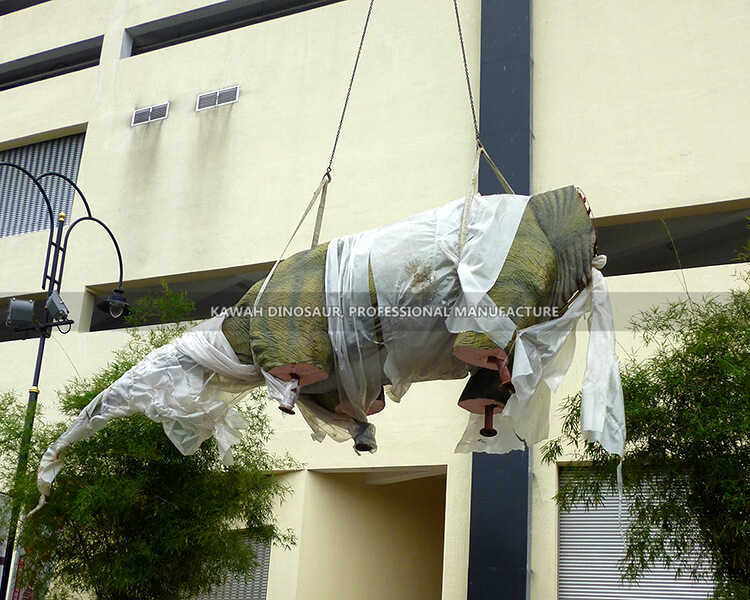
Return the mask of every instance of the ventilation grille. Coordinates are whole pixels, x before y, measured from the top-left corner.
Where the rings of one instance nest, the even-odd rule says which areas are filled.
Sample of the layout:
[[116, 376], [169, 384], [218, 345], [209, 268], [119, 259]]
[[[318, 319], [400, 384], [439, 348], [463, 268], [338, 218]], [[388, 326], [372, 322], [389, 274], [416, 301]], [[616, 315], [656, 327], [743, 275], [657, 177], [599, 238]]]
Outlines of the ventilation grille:
[[199, 111], [237, 102], [239, 97], [239, 86], [233, 86], [228, 88], [201, 94], [197, 97], [196, 106], [196, 111]]
[[169, 109], [169, 102], [165, 103], [135, 110], [132, 117], [131, 126], [135, 126], [151, 122], [165, 119], [168, 117]]

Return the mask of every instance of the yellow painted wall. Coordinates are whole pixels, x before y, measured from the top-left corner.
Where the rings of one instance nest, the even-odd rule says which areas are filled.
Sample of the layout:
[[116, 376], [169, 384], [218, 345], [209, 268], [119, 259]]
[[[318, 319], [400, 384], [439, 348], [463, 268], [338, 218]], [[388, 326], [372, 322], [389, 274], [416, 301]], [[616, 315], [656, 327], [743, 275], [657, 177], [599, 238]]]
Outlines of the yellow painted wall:
[[[749, 49], [750, 6], [742, 0], [717, 2], [656, 0], [652, 2], [568, 0], [533, 0], [532, 9], [533, 97], [532, 192], [574, 183], [586, 191], [594, 216], [616, 215], [750, 197], [750, 156], [745, 149], [750, 133], [747, 105], [750, 80], [744, 61]], [[640, 356], [647, 352], [626, 328], [631, 316], [655, 304], [684, 296], [684, 284], [693, 296], [723, 292], [739, 284], [734, 275], [738, 266], [722, 266], [606, 278], [612, 294], [621, 362], [633, 350]], [[549, 600], [557, 597], [557, 509], [552, 498], [557, 491], [557, 468], [540, 465], [535, 447], [532, 489], [531, 574], [530, 600]], [[556, 401], [579, 390], [585, 364], [586, 334], [580, 331], [575, 360], [564, 384], [555, 396]], [[551, 433], [559, 432], [560, 420], [554, 412]]]
[[433, 600], [441, 597], [441, 584], [445, 479], [438, 476], [385, 485], [367, 485], [363, 476], [358, 474], [322, 474], [311, 472], [307, 484], [305, 503], [305, 516], [300, 547], [300, 566], [296, 598], [300, 600], [316, 600], [350, 595], [367, 600], [386, 598], [397, 600]]
[[600, 216], [747, 197], [750, 156], [746, 150], [750, 129], [746, 100], [750, 92], [750, 81], [746, 67], [750, 11], [745, 0], [724, 0], [720, 2], [657, 0], [645, 3], [638, 0], [533, 0], [532, 5], [533, 100], [533, 191], [548, 189], [574, 182], [586, 191], [596, 217]]
[[[78, 180], [98, 214], [114, 229], [123, 250], [127, 280], [274, 260], [324, 170], [367, 6], [366, 0], [353, 0], [123, 60], [119, 58], [123, 28], [211, 3], [207, 0], [120, 1], [56, 0], [0, 17], [0, 63], [104, 33], [101, 66], [0, 92], [0, 144], [84, 123], [88, 133]], [[744, 148], [750, 132], [745, 106], [750, 86], [745, 61], [750, 13], [744, 0], [720, 2], [533, 0], [532, 190], [539, 191], [575, 182], [586, 191], [596, 217], [750, 197], [750, 160]], [[372, 228], [462, 196], [473, 154], [473, 136], [450, 2], [377, 0], [335, 166], [321, 239]], [[283, 419], [274, 409], [274, 448], [287, 448], [310, 469], [447, 464], [442, 599], [466, 598], [471, 457], [451, 453], [467, 419], [456, 403], [462, 382], [418, 384], [399, 404], [374, 417], [380, 449], [376, 455], [355, 456], [349, 444], [314, 443], [300, 417]], [[67, 337], [55, 333], [48, 344], [41, 386], [42, 411], [55, 418], [54, 392], [72, 373], [88, 374], [101, 367], [124, 337], [121, 332], [87, 332], [84, 318]], [[556, 598], [556, 470], [535, 464], [531, 540], [531, 600]], [[85, 286], [113, 281], [116, 266], [105, 235], [93, 227], [79, 230], [72, 239], [63, 293], [77, 320], [86, 309], [78, 298]], [[38, 291], [45, 239], [44, 232], [0, 239], [0, 292]], [[324, 496], [363, 493], [343, 484], [336, 494], [320, 483], [335, 476], [299, 472], [285, 476], [296, 492], [278, 513], [301, 536]], [[673, 272], [609, 278], [612, 290], [652, 292], [637, 299], [613, 296], [618, 319], [682, 289], [677, 274]], [[273, 550], [268, 598], [295, 598], [300, 581], [315, 581], [302, 560], [309, 550], [302, 544], [290, 551]], [[37, 344], [28, 341], [0, 344], [1, 388], [27, 389]], [[480, 0], [462, 0], [461, 7], [474, 88], [478, 89]], [[731, 266], [687, 271], [690, 290], [722, 291], [733, 283]], [[197, 93], [239, 83], [241, 100], [234, 105], [200, 113], [192, 111]], [[168, 120], [136, 128], [128, 126], [133, 108], [171, 101]], [[582, 334], [573, 368], [557, 398], [579, 389], [586, 339]], [[313, 221], [303, 228], [291, 251], [307, 246]], [[623, 351], [632, 346], [629, 334], [618, 332]]]
[[[0, 17], [0, 63], [103, 34], [104, 40], [100, 66], [0, 92], [0, 149], [54, 130], [83, 125], [87, 132], [78, 181], [95, 211], [114, 231], [123, 250], [126, 280], [274, 261], [325, 170], [368, 4], [367, 0], [352, 0], [121, 60], [123, 29], [214, 2], [210, 0], [118, 0], [56, 0]], [[377, 0], [334, 166], [321, 240], [373, 228], [463, 196], [468, 182], [474, 141], [452, 5], [423, 1]], [[413, 465], [446, 465], [448, 494], [442, 579], [443, 598], [466, 598], [471, 457], [452, 454], [468, 417], [456, 404], [462, 382], [417, 384], [401, 403], [374, 417], [380, 449], [376, 455], [356, 456], [350, 444], [315, 443], [300, 416], [283, 420], [276, 409], [269, 408], [277, 432], [271, 446], [288, 450], [309, 468], [378, 467]], [[88, 224], [73, 233], [62, 293], [77, 322], [69, 336], [55, 333], [47, 345], [41, 383], [40, 410], [51, 419], [57, 418], [55, 393], [72, 374], [86, 375], [103, 366], [125, 337], [122, 332], [89, 332], [84, 287], [114, 281], [117, 264], [107, 236]], [[0, 295], [38, 290], [46, 232], [0, 239]], [[31, 382], [36, 341], [0, 343], [0, 388], [25, 392]], [[301, 546], [291, 551], [273, 550], [268, 598], [295, 598]], [[462, 21], [475, 90], [479, 85], [480, 0], [461, 1]], [[301, 535], [308, 474], [303, 472], [286, 475], [296, 493], [280, 509], [280, 518]], [[230, 85], [240, 85], [239, 103], [199, 113], [194, 112], [196, 94]], [[130, 128], [133, 109], [171, 101], [168, 120]], [[307, 247], [312, 234], [312, 217], [299, 233], [290, 253]]]

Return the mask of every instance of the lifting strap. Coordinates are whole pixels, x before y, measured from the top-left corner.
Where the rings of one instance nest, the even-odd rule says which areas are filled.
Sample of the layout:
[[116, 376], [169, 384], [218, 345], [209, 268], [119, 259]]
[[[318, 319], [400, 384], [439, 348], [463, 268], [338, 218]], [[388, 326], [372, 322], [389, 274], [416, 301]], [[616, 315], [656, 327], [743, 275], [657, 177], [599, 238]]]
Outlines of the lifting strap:
[[[327, 188], [332, 179], [331, 172], [357, 70], [374, 4], [374, 0], [370, 0], [367, 13], [353, 67], [327, 168], [319, 185], [284, 248], [266, 278], [255, 300], [254, 307], [257, 305], [270, 280], [315, 202], [320, 198], [315, 223], [311, 247], [318, 245], [325, 207]], [[510, 194], [514, 193], [510, 185], [491, 158], [481, 142], [478, 121], [472, 92], [457, 0], [453, 0], [459, 39], [476, 141], [476, 155], [472, 177], [471, 187], [464, 204], [459, 241], [459, 256], [461, 255], [465, 241], [467, 224], [473, 198], [478, 188], [478, 171], [480, 159], [484, 156], [506, 193]]]
[[325, 207], [327, 188], [332, 179], [331, 173], [334, 159], [352, 89], [373, 7], [374, 0], [370, 0], [368, 10], [358, 48], [344, 103], [338, 125], [332, 149], [327, 168], [316, 190], [281, 253], [266, 277], [254, 302], [254, 309], [258, 303], [274, 273], [314, 204], [320, 197], [315, 223], [311, 247], [318, 245]]
[[[260, 299], [278, 266], [282, 260], [287, 250], [319, 196], [322, 196], [321, 202], [324, 202], [327, 187], [331, 179], [329, 173], [326, 172], [297, 224], [281, 253], [266, 277], [257, 295], [253, 307], [256, 308]], [[314, 241], [319, 234], [319, 229], [316, 222], [316, 230], [314, 234]], [[319, 210], [318, 220], [322, 219], [322, 215]]]
[[476, 144], [476, 153], [472, 171], [471, 183], [465, 198], [459, 236], [459, 259], [462, 255], [466, 239], [468, 220], [473, 200], [478, 191], [478, 183], [479, 163], [483, 155], [506, 193], [515, 194], [512, 188], [484, 147], [481, 141], [478, 122], [471, 85], [470, 77], [457, 0], [453, 0], [456, 22], [467, 87], [469, 103], [472, 115]]
[[459, 250], [459, 260], [462, 256], [463, 250], [466, 240], [468, 221], [473, 200], [478, 192], [478, 179], [480, 159], [484, 156], [504, 190], [508, 194], [514, 194], [513, 190], [481, 144], [478, 139], [475, 157], [473, 164], [470, 184], [465, 197], [459, 234], [458, 248]]

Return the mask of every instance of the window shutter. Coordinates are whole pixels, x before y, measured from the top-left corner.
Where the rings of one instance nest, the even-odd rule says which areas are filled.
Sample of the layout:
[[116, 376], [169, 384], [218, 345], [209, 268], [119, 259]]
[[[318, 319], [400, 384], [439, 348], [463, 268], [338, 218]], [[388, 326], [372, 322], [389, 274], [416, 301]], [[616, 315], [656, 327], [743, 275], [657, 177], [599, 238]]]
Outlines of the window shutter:
[[[649, 599], [670, 600], [706, 599], [712, 597], [713, 583], [706, 581], [695, 582], [687, 575], [675, 580], [675, 567], [657, 566], [639, 580], [637, 584], [621, 584], [618, 564], [624, 555], [624, 542], [621, 538], [618, 519], [618, 500], [616, 494], [608, 494], [600, 505], [587, 511], [582, 503], [578, 503], [568, 512], [559, 513], [558, 600], [642, 600]], [[623, 498], [622, 512], [623, 530], [627, 527], [628, 514], [627, 498]], [[586, 467], [570, 467], [560, 469], [560, 482], [569, 477], [572, 469]]]
[[[21, 172], [8, 167], [0, 167], [0, 238], [47, 229], [50, 225], [45, 203], [35, 185]], [[76, 182], [82, 154], [85, 134], [78, 134], [7, 150], [0, 152], [0, 162], [10, 162], [25, 168], [36, 176], [49, 171], [58, 171]], [[74, 194], [74, 190], [60, 178], [48, 177], [41, 182], [50, 200], [55, 218], [60, 211], [70, 214]]]
[[271, 545], [254, 543], [253, 547], [258, 565], [251, 577], [247, 579], [235, 577], [230, 577], [221, 585], [214, 588], [210, 592], [195, 599], [196, 600], [267, 600], [267, 587], [271, 549]]

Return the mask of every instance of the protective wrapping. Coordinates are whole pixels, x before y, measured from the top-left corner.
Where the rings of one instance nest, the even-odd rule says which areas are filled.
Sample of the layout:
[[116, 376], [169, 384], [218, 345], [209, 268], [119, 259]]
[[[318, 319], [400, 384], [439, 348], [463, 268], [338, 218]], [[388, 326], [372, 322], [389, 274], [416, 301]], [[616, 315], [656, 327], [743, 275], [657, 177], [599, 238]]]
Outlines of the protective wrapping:
[[[152, 352], [97, 397], [81, 413], [69, 430], [46, 451], [39, 469], [39, 487], [44, 495], [62, 466], [62, 450], [101, 429], [113, 418], [142, 413], [163, 425], [165, 433], [180, 451], [190, 455], [207, 437], [215, 436], [224, 461], [231, 462], [231, 446], [238, 441], [246, 422], [231, 406], [238, 395], [266, 381], [269, 393], [287, 413], [297, 407], [313, 431], [313, 439], [354, 440], [356, 451], [376, 451], [375, 428], [366, 418], [383, 407], [384, 393], [398, 402], [413, 382], [464, 378], [478, 368], [463, 353], [513, 360], [494, 367], [501, 377], [509, 375], [515, 391], [496, 420], [498, 435], [493, 438], [480, 437], [481, 416], [473, 414], [456, 451], [505, 452], [548, 437], [551, 392], [560, 383], [572, 360], [575, 325], [582, 315], [589, 314], [590, 343], [583, 388], [582, 429], [587, 440], [600, 442], [607, 451], [622, 455], [625, 432], [622, 393], [615, 350], [611, 309], [603, 276], [592, 267], [594, 228], [573, 186], [531, 197], [514, 195], [474, 196], [467, 210], [462, 199], [379, 229], [339, 238], [281, 262], [261, 299], [258, 282], [239, 303], [266, 310], [281, 299], [299, 308], [315, 309], [312, 319], [304, 315], [288, 318], [271, 313], [221, 316], [202, 323], [171, 343]], [[525, 305], [562, 307], [575, 290], [580, 292], [561, 317], [537, 316], [518, 318], [505, 311]]]
[[[468, 214], [466, 242], [460, 253], [459, 238], [464, 201], [460, 200], [379, 229], [330, 241], [326, 262], [326, 299], [329, 309], [328, 330], [335, 357], [339, 398], [357, 423], [367, 423], [367, 409], [383, 386], [390, 386], [389, 398], [398, 401], [414, 381], [464, 378], [471, 367], [457, 358], [452, 350], [457, 334], [468, 331], [484, 334], [500, 349], [508, 347], [515, 333], [512, 381], [515, 390], [498, 419], [498, 436], [491, 438], [481, 437], [482, 415], [471, 415], [464, 435], [455, 451], [507, 452], [549, 437], [550, 394], [562, 380], [571, 362], [575, 337], [570, 335], [582, 315], [589, 313], [590, 345], [583, 391], [582, 428], [587, 439], [600, 441], [607, 450], [621, 455], [625, 432], [623, 403], [608, 294], [602, 274], [594, 268], [591, 280], [562, 315], [522, 329], [493, 302], [490, 292], [502, 271], [530, 199], [514, 195], [476, 196]], [[371, 302], [369, 280], [373, 279], [377, 303]], [[357, 425], [346, 423], [347, 431]]]
[[516, 339], [512, 380], [515, 391], [500, 415], [495, 417], [496, 437], [482, 437], [479, 433], [482, 423], [481, 415], [470, 415], [464, 435], [456, 448], [456, 452], [483, 452], [500, 453], [524, 448], [524, 442], [532, 444], [548, 438], [551, 393], [560, 385], [571, 363], [575, 348], [575, 335], [571, 335], [581, 317], [588, 314], [589, 342], [582, 394], [581, 428], [584, 438], [591, 442], [597, 441], [610, 453], [622, 456], [625, 442], [625, 421], [622, 391], [615, 345], [612, 311], [604, 278], [598, 269], [593, 269], [593, 282], [579, 294], [564, 314], [558, 318], [520, 330]]
[[[469, 215], [465, 247], [459, 260], [459, 237], [464, 201], [460, 200], [419, 214], [383, 228], [332, 240], [328, 247], [325, 278], [329, 336], [335, 355], [340, 400], [357, 421], [365, 423], [368, 409], [384, 385], [389, 386], [389, 398], [399, 400], [414, 382], [441, 379], [459, 379], [468, 375], [468, 365], [454, 357], [452, 350], [455, 332], [475, 329], [486, 333], [501, 347], [508, 343], [516, 327], [514, 321], [496, 311], [490, 316], [493, 304], [487, 293], [500, 273], [529, 199], [525, 196], [482, 196], [476, 195]], [[373, 306], [369, 290], [370, 275], [374, 281], [377, 303]]]
[[165, 433], [177, 448], [185, 455], [194, 453], [205, 440], [212, 436], [216, 439], [223, 460], [227, 465], [232, 463], [231, 447], [241, 439], [241, 430], [248, 428], [245, 418], [231, 406], [243, 392], [262, 383], [263, 379], [254, 366], [241, 364], [221, 331], [222, 317], [216, 317], [200, 324], [170, 343], [152, 351], [110, 386], [99, 394], [87, 405], [69, 428], [44, 454], [38, 472], [38, 486], [42, 495], [48, 495], [51, 484], [63, 465], [62, 451], [76, 442], [91, 436], [113, 419], [139, 413], [162, 425]]

